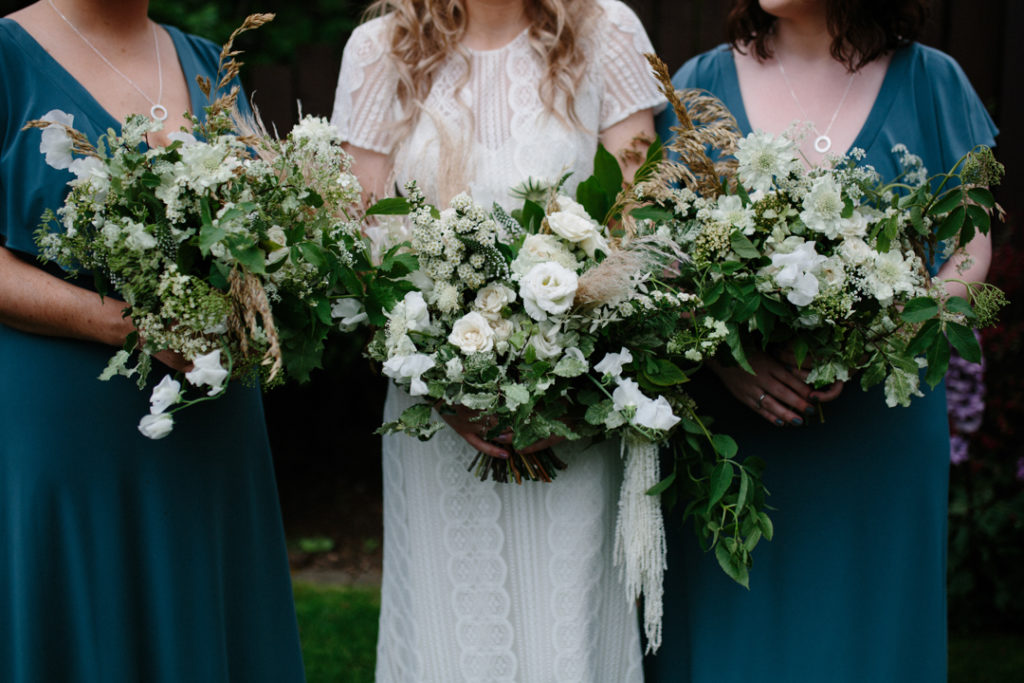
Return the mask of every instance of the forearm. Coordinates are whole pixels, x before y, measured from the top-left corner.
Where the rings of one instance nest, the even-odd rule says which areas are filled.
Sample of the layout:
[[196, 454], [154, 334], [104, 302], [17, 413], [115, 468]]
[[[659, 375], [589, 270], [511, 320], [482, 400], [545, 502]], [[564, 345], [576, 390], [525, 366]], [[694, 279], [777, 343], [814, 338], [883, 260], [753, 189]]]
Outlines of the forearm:
[[[945, 289], [950, 296], [966, 297], [966, 286], [954, 280], [969, 282], [984, 282], [987, 276], [991, 260], [991, 235], [978, 235], [973, 238], [962, 253], [955, 254], [951, 259], [940, 268], [937, 279], [945, 281]], [[960, 268], [966, 263], [966, 267]]]
[[48, 336], [65, 337], [98, 342], [119, 347], [133, 328], [131, 321], [122, 316], [123, 302], [110, 298], [101, 299], [99, 295], [55, 277], [22, 261], [5, 248], [0, 248], [0, 322], [21, 331]]

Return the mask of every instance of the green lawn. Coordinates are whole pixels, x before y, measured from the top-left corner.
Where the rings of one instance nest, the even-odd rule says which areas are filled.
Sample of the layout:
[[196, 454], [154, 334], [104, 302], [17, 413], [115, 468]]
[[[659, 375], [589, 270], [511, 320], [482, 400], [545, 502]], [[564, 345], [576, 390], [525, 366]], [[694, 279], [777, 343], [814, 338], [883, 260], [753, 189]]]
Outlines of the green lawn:
[[[373, 679], [377, 620], [380, 601], [378, 588], [366, 587], [340, 587], [295, 583], [296, 606], [307, 674], [308, 683], [372, 683]], [[1024, 635], [975, 634], [967, 636], [953, 636], [950, 641], [950, 683], [1005, 683], [1024, 680]]]

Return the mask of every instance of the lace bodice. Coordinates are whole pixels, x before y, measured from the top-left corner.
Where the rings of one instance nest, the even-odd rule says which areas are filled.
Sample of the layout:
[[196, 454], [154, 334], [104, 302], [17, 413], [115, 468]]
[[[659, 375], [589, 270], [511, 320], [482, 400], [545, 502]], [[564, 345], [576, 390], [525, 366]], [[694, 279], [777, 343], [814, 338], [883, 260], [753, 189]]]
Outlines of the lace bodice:
[[[399, 141], [395, 124], [405, 116], [395, 97], [397, 76], [389, 50], [389, 17], [375, 18], [356, 29], [345, 49], [332, 119], [350, 145], [395, 156], [394, 175], [399, 186], [415, 178], [429, 201], [444, 204], [452, 195], [468, 188], [476, 201], [488, 207], [494, 200], [507, 207], [513, 202], [508, 190], [528, 178], [552, 181], [571, 171], [570, 187], [591, 173], [593, 155], [600, 132], [638, 111], [659, 106], [663, 101], [643, 54], [654, 51], [635, 13], [619, 1], [599, 1], [601, 12], [584, 44], [587, 58], [585, 75], [576, 95], [575, 110], [581, 125], [576, 126], [546, 110], [537, 87], [544, 79], [544, 62], [531, 46], [526, 30], [502, 48], [488, 51], [467, 50], [467, 57], [452, 54], [441, 68], [412, 134]], [[563, 99], [556, 101], [560, 112], [565, 108]]]

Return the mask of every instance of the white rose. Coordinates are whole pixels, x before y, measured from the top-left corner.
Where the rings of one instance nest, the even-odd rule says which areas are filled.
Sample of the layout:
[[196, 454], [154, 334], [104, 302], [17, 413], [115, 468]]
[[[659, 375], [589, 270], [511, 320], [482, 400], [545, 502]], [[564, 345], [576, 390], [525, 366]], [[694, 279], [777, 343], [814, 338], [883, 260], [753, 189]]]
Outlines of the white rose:
[[533, 234], [526, 237], [516, 258], [511, 265], [511, 269], [516, 278], [520, 278], [538, 264], [553, 261], [567, 268], [576, 268], [577, 260], [558, 238], [549, 234]]
[[570, 242], [578, 243], [598, 232], [598, 224], [588, 217], [582, 217], [574, 213], [563, 211], [551, 213], [547, 218], [548, 226], [554, 234]]
[[543, 360], [549, 360], [561, 356], [563, 348], [560, 342], [560, 326], [546, 323], [542, 323], [538, 332], [531, 337], [528, 344], [532, 346], [538, 359]]
[[668, 430], [677, 424], [680, 420], [672, 411], [670, 404], [664, 396], [660, 396], [655, 400], [648, 400], [640, 404], [633, 419], [632, 423], [640, 426], [658, 430]]
[[417, 291], [407, 292], [403, 300], [405, 307], [406, 326], [409, 331], [425, 331], [431, 324], [429, 312], [427, 304], [421, 292]]
[[502, 318], [495, 319], [497, 320], [490, 319], [489, 321], [494, 332], [495, 340], [496, 343], [507, 341], [510, 336], [515, 332], [515, 324], [510, 320]]
[[207, 395], [213, 396], [221, 391], [228, 376], [228, 371], [221, 366], [220, 355], [221, 351], [219, 349], [198, 357], [193, 360], [193, 370], [186, 373], [186, 379], [196, 387], [206, 385], [211, 387]]
[[579, 243], [580, 247], [585, 251], [589, 258], [595, 258], [596, 251], [601, 251], [607, 255], [610, 251], [608, 243], [604, 236], [596, 231], [594, 234]]
[[352, 298], [343, 298], [336, 301], [332, 304], [331, 311], [332, 317], [339, 320], [339, 329], [343, 332], [353, 331], [358, 325], [368, 319], [367, 314], [363, 305], [358, 299]]
[[153, 389], [150, 399], [150, 411], [154, 416], [165, 412], [168, 407], [178, 402], [181, 391], [181, 386], [179, 382], [174, 380], [170, 375], [166, 375]]
[[[73, 161], [72, 152], [72, 141], [64, 127], [60, 125], [51, 125], [42, 130], [40, 145], [40, 152], [45, 154], [45, 162], [50, 166], [56, 169], [68, 169]], [[72, 127], [74, 120], [73, 115], [54, 109], [43, 115], [40, 120]]]
[[535, 266], [522, 278], [519, 292], [523, 299], [526, 311], [531, 318], [540, 321], [546, 320], [549, 314], [558, 315], [566, 312], [572, 305], [576, 292], [578, 281], [576, 273], [554, 262], [547, 262]]
[[383, 364], [382, 370], [385, 375], [396, 380], [406, 379], [410, 381], [409, 393], [413, 396], [427, 395], [429, 386], [421, 379], [421, 375], [435, 366], [435, 361], [430, 355], [418, 353], [411, 354], [392, 357]]
[[148, 438], [155, 440], [165, 438], [173, 429], [173, 418], [170, 414], [162, 413], [160, 414], [148, 414], [142, 417], [138, 426], [139, 431]]
[[474, 304], [474, 308], [485, 316], [492, 320], [500, 316], [502, 309], [515, 301], [517, 297], [514, 290], [498, 282], [492, 282], [478, 291]]
[[632, 362], [633, 358], [630, 351], [624, 346], [619, 353], [608, 353], [599, 363], [594, 366], [594, 370], [603, 374], [618, 377], [620, 376], [624, 365]]
[[589, 219], [590, 217], [585, 208], [579, 203], [568, 196], [560, 194], [556, 197], [555, 202], [558, 211], [574, 214], [580, 217]]
[[467, 354], [478, 352], [488, 352], [493, 349], [495, 338], [494, 332], [489, 321], [476, 311], [467, 314], [455, 322], [448, 337], [448, 341], [459, 348], [462, 353]]
[[267, 255], [266, 260], [267, 265], [272, 265], [289, 255], [289, 250], [287, 247], [287, 238], [284, 230], [281, 226], [275, 225], [268, 230], [267, 239], [279, 246], [273, 248]]
[[840, 256], [848, 263], [852, 265], [860, 265], [872, 260], [876, 252], [863, 240], [859, 238], [846, 238], [839, 247]]

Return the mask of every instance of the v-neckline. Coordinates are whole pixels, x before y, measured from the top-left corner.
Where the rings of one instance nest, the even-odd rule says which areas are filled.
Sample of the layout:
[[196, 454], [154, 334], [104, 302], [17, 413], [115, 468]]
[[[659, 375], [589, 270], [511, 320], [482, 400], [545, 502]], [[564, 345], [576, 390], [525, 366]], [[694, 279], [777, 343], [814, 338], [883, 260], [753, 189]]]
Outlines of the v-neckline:
[[[111, 128], [119, 131], [123, 123], [106, 109], [79, 80], [75, 77], [58, 61], [22, 26], [15, 20], [8, 18], [0, 18], [0, 23], [14, 28], [12, 35], [18, 42], [24, 53], [35, 61], [41, 70], [43, 76], [66, 92], [73, 102], [78, 102], [82, 111], [101, 131]], [[191, 111], [202, 120], [205, 116], [205, 109], [199, 103], [206, 100], [194, 78], [189, 79], [189, 74], [199, 74], [194, 53], [189, 49], [184, 34], [174, 27], [160, 24], [168, 33], [174, 46], [176, 59], [185, 76], [189, 94], [189, 102]], [[105, 119], [104, 123], [96, 119]]]
[[[904, 47], [894, 51], [882, 83], [864, 123], [845, 153], [848, 154], [851, 149], [858, 148], [867, 151], [871, 146], [882, 128], [895, 101], [898, 87], [910, 58], [910, 47]], [[735, 54], [731, 48], [724, 47], [728, 54], [724, 64], [726, 80], [726, 90], [730, 99], [738, 104], [732, 112], [740, 129], [745, 135], [751, 133], [752, 129], [741, 92], [735, 61]]]

